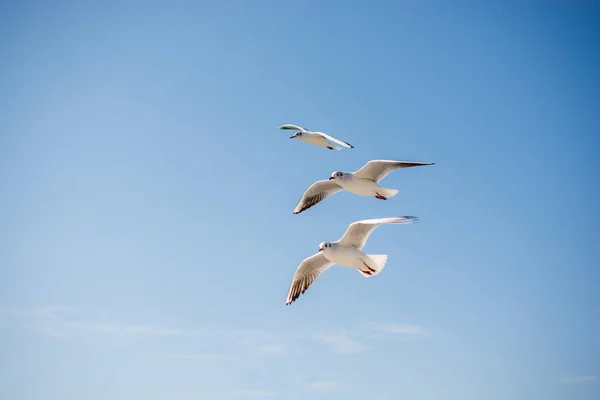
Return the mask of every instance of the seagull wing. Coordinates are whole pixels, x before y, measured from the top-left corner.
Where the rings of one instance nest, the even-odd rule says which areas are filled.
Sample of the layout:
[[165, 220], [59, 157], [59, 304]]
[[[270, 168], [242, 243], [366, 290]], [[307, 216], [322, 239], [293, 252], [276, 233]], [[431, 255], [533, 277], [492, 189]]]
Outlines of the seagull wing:
[[381, 160], [371, 160], [360, 169], [353, 174], [356, 177], [373, 180], [373, 181], [378, 182], [394, 170], [401, 168], [406, 168], [418, 166], [431, 165], [436, 164], [429, 162], [415, 162], [403, 161]]
[[294, 214], [298, 214], [307, 209], [315, 205], [327, 197], [343, 190], [341, 186], [337, 184], [334, 180], [321, 180], [312, 184], [305, 192], [297, 204], [294, 210]]
[[312, 133], [317, 134], [322, 136], [326, 139], [342, 146], [348, 148], [353, 148], [355, 147], [346, 142], [327, 134], [322, 132], [314, 132]]
[[299, 296], [305, 292], [308, 288], [318, 277], [322, 273], [334, 264], [334, 263], [328, 260], [321, 252], [304, 259], [297, 269], [288, 292], [286, 300], [286, 305], [290, 304], [296, 300]]
[[418, 218], [410, 216], [402, 216], [400, 217], [395, 217], [372, 219], [357, 221], [349, 225], [349, 226], [343, 237], [337, 242], [343, 245], [355, 247], [359, 250], [362, 250], [371, 233], [380, 225], [385, 224], [409, 224], [417, 221]]
[[278, 127], [279, 129], [288, 130], [294, 130], [298, 131], [307, 132], [308, 130], [300, 126], [291, 124], [285, 124]]

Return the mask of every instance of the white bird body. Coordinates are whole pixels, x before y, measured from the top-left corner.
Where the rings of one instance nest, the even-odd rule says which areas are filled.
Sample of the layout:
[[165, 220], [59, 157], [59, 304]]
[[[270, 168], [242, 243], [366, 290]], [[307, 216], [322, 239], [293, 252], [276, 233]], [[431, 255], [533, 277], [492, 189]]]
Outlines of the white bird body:
[[328, 142], [325, 137], [317, 133], [306, 131], [308, 132], [301, 132], [295, 136], [291, 137], [298, 140], [311, 144], [321, 147], [326, 147], [330, 149], [337, 150], [341, 150], [341, 148], [333, 145]]
[[360, 196], [378, 196], [392, 197], [398, 193], [399, 190], [383, 188], [376, 182], [370, 179], [356, 177], [353, 172], [344, 172], [340, 179], [335, 180], [337, 184], [341, 186], [344, 190]]
[[289, 138], [291, 139], [295, 139], [321, 147], [325, 147], [331, 150], [341, 150], [341, 147], [331, 144], [330, 141], [346, 148], [352, 148], [355, 147], [342, 140], [322, 132], [314, 132], [300, 126], [291, 124], [285, 124], [278, 127], [280, 129], [298, 131]]
[[371, 160], [359, 170], [355, 172], [342, 172], [336, 171], [332, 173], [328, 180], [321, 180], [313, 183], [304, 193], [294, 209], [294, 214], [298, 214], [320, 202], [329, 196], [342, 191], [347, 191], [360, 196], [373, 196], [378, 199], [385, 200], [396, 195], [399, 191], [395, 189], [382, 188], [378, 183], [391, 172], [397, 169], [428, 165], [432, 165], [435, 163], [427, 162], [417, 162], [382, 160]]
[[326, 243], [322, 243], [320, 247], [322, 254], [330, 261], [338, 265], [345, 267], [358, 269], [361, 264], [360, 260], [367, 254], [351, 246], [346, 246], [335, 243], [331, 243], [331, 247], [325, 247]]
[[365, 254], [362, 250], [370, 234], [381, 224], [409, 224], [417, 221], [417, 217], [404, 216], [397, 217], [363, 220], [350, 224], [342, 238], [333, 242], [323, 242], [319, 244], [319, 252], [303, 260], [297, 269], [287, 295], [286, 304], [290, 304], [306, 291], [319, 275], [335, 264], [345, 267], [356, 269], [366, 278], [380, 274], [387, 262], [388, 255], [381, 255]]

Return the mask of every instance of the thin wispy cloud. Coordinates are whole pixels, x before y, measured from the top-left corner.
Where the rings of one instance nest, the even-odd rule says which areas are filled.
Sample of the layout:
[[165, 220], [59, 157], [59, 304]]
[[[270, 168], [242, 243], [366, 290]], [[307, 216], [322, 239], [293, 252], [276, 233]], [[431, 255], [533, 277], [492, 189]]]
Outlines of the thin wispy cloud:
[[260, 345], [256, 346], [256, 350], [263, 353], [275, 355], [285, 355], [289, 353], [289, 351], [288, 347], [282, 344], [266, 344], [264, 345]]
[[305, 384], [306, 388], [313, 391], [330, 391], [338, 388], [339, 384], [337, 381], [327, 380], [316, 380], [314, 381], [310, 381]]
[[16, 310], [15, 314], [24, 318], [38, 331], [48, 336], [60, 338], [72, 338], [101, 339], [115, 341], [124, 341], [138, 338], [149, 337], [155, 337], [176, 336], [183, 335], [185, 332], [181, 330], [140, 324], [121, 324], [98, 322], [79, 317], [69, 316], [68, 309], [64, 307], [57, 307], [46, 306], [30, 310]]
[[244, 390], [238, 391], [233, 393], [232, 396], [236, 398], [255, 398], [274, 397], [278, 397], [278, 394], [275, 392], [267, 390], [263, 390], [247, 389], [249, 390]]
[[[31, 327], [45, 335], [58, 338], [75, 338], [88, 341], [101, 341], [121, 344], [125, 342], [142, 339], [176, 337], [184, 335], [191, 338], [216, 337], [254, 353], [272, 356], [292, 356], [306, 354], [312, 351], [321, 351], [320, 347], [325, 346], [333, 353], [342, 355], [359, 354], [367, 350], [364, 343], [356, 339], [370, 336], [393, 336], [408, 340], [420, 340], [419, 338], [428, 335], [428, 330], [421, 326], [396, 323], [392, 322], [364, 324], [359, 329], [347, 330], [340, 328], [318, 333], [310, 332], [298, 333], [295, 329], [290, 332], [280, 332], [263, 329], [246, 329], [230, 327], [209, 327], [187, 330], [142, 324], [105, 322], [75, 315], [71, 308], [45, 306], [37, 308], [11, 311], [25, 320]], [[184, 351], [183, 353], [154, 354], [169, 359], [189, 360], [218, 359], [224, 355], [201, 352], [197, 353]]]
[[297, 390], [305, 391], [322, 392], [333, 391], [341, 387], [340, 382], [334, 380], [326, 379], [308, 379], [299, 375], [295, 375], [291, 377], [291, 382], [299, 388]]
[[232, 333], [237, 339], [239, 343], [258, 352], [270, 355], [276, 355], [280, 356], [289, 354], [298, 338], [297, 336], [289, 336], [264, 330], [236, 330]]
[[567, 384], [580, 384], [585, 383], [596, 382], [597, 379], [595, 375], [584, 375], [586, 376], [582, 376], [566, 377], [561, 380], [561, 382]]
[[154, 357], [170, 359], [179, 360], [208, 360], [221, 359], [225, 358], [224, 355], [219, 354], [201, 353], [151, 353], [150, 355]]
[[421, 326], [415, 325], [410, 325], [395, 323], [380, 323], [378, 324], [373, 324], [373, 330], [378, 333], [389, 334], [403, 334], [424, 335], [428, 333], [427, 329]]
[[239, 345], [258, 353], [276, 356], [286, 356], [302, 354], [314, 348], [315, 344], [328, 346], [333, 353], [340, 354], [357, 354], [366, 351], [366, 346], [354, 337], [365, 337], [369, 335], [379, 335], [402, 336], [408, 338], [407, 340], [417, 340], [412, 338], [428, 335], [429, 331], [421, 326], [387, 322], [389, 323], [364, 324], [361, 329], [345, 330], [340, 328], [316, 334], [308, 332], [301, 333], [295, 332], [280, 332], [262, 329], [220, 328], [191, 331], [198, 335], [218, 336], [222, 338], [228, 337]]
[[344, 334], [326, 334], [322, 335], [316, 335], [312, 337], [315, 341], [328, 345], [333, 352], [341, 354], [355, 354], [363, 352], [365, 348], [363, 344], [355, 340], [349, 338]]

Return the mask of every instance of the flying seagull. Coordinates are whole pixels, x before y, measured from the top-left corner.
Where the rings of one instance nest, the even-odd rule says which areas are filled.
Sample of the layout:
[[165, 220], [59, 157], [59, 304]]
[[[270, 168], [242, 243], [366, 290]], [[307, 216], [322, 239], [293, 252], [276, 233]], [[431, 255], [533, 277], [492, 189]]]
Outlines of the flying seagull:
[[288, 292], [286, 300], [286, 306], [298, 299], [319, 276], [334, 264], [359, 270], [360, 274], [367, 278], [377, 275], [384, 269], [388, 256], [382, 255], [365, 254], [362, 250], [370, 235], [381, 224], [409, 224], [417, 221], [418, 217], [406, 216], [385, 218], [361, 220], [350, 224], [342, 238], [333, 242], [323, 242], [319, 244], [319, 252], [303, 260], [297, 269]]
[[436, 163], [428, 162], [416, 162], [384, 160], [371, 160], [359, 170], [355, 172], [344, 172], [336, 171], [332, 173], [328, 180], [321, 180], [314, 183], [307, 189], [297, 204], [294, 210], [294, 214], [298, 214], [307, 209], [313, 206], [329, 196], [344, 190], [360, 196], [373, 196], [378, 199], [384, 200], [397, 194], [399, 190], [383, 188], [377, 183], [391, 172], [397, 169], [428, 165], [433, 165]]
[[321, 147], [326, 147], [331, 150], [341, 150], [341, 147], [333, 145], [327, 141], [335, 143], [347, 148], [353, 148], [355, 147], [346, 142], [322, 132], [314, 132], [297, 125], [289, 124], [285, 124], [278, 127], [278, 129], [298, 131], [289, 139], [296, 139]]

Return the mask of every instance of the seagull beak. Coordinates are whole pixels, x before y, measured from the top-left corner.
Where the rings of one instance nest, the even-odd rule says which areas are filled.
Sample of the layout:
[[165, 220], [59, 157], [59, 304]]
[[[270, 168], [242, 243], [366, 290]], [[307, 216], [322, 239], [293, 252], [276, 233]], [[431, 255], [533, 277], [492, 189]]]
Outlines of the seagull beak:
[[294, 135], [289, 138], [291, 139], [295, 138], [295, 135]]
[[323, 248], [319, 248], [319, 251], [323, 251]]
[[329, 180], [334, 180], [334, 177], [329, 177]]

